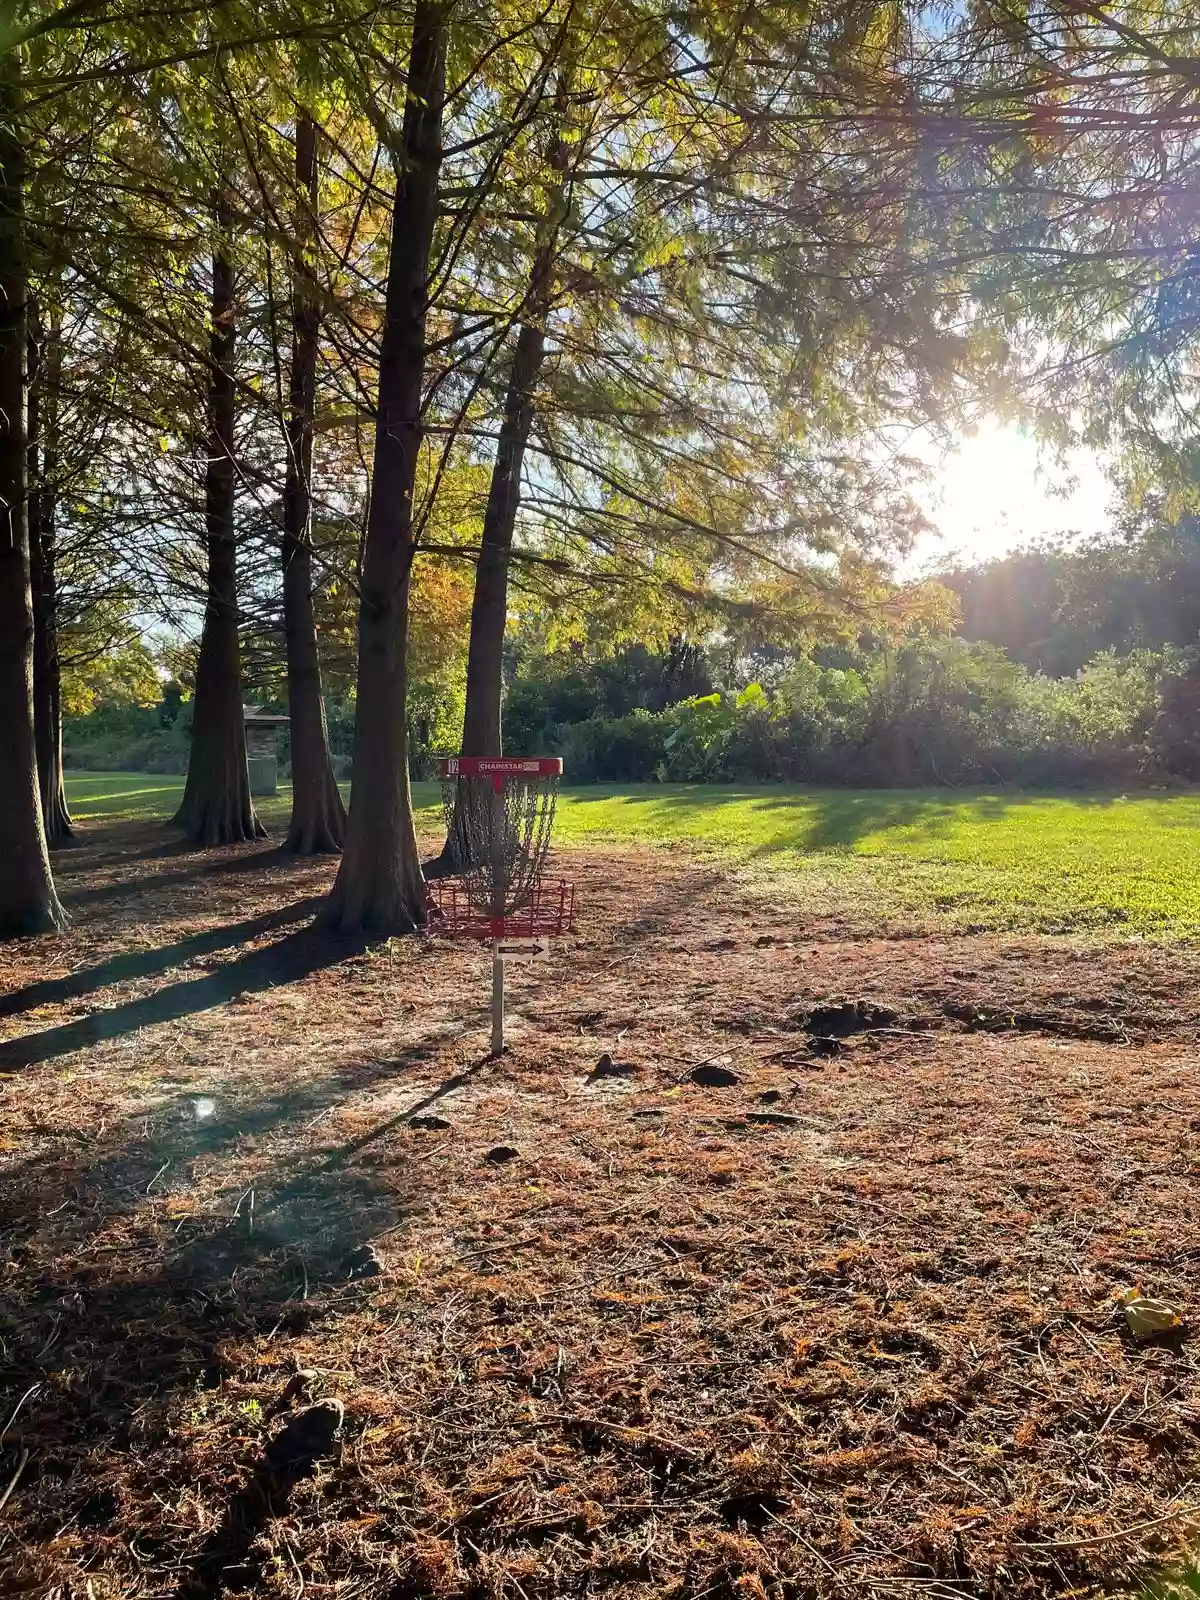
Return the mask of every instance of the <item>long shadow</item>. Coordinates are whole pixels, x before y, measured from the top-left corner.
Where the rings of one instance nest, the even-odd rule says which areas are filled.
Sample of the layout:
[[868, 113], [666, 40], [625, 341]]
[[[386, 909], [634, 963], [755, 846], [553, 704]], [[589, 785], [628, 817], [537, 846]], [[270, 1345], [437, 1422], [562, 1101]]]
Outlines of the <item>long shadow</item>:
[[[181, 1093], [173, 1106], [133, 1115], [81, 1166], [81, 1152], [69, 1146], [63, 1155], [37, 1154], [6, 1166], [0, 1174], [0, 1239], [13, 1244], [25, 1234], [36, 1233], [47, 1215], [57, 1215], [58, 1189], [68, 1188], [78, 1216], [95, 1218], [136, 1212], [161, 1178], [158, 1193], [169, 1192], [198, 1158], [213, 1158], [249, 1139], [256, 1140], [309, 1124], [315, 1115], [333, 1108], [347, 1091], [359, 1095], [381, 1081], [394, 1082], [461, 1036], [460, 1027], [442, 1025], [397, 1052], [363, 1063], [357, 1056], [318, 1080], [279, 1088], [277, 1092], [248, 1101], [219, 1093]], [[399, 1112], [354, 1138], [309, 1157], [299, 1171], [289, 1168], [255, 1209], [254, 1233], [258, 1249], [274, 1234], [272, 1215], [286, 1212], [311, 1184], [344, 1167], [361, 1149], [401, 1127], [454, 1090], [467, 1084], [492, 1058], [487, 1055], [451, 1075]], [[280, 1236], [295, 1237], [285, 1222]]]
[[[179, 1467], [178, 1394], [191, 1393], [190, 1409], [202, 1416], [226, 1378], [240, 1373], [246, 1352], [275, 1335], [303, 1335], [370, 1292], [368, 1242], [402, 1222], [417, 1204], [413, 1178], [392, 1164], [386, 1185], [377, 1173], [286, 1157], [259, 1178], [258, 1205], [187, 1212], [178, 1229], [164, 1228], [147, 1194], [164, 1140], [140, 1138], [143, 1117], [130, 1118], [89, 1166], [35, 1159], [0, 1177], [0, 1204], [8, 1268], [0, 1308], [0, 1388], [29, 1402], [9, 1417], [0, 1464], [6, 1481], [23, 1445], [30, 1464], [19, 1489], [23, 1530], [39, 1545], [72, 1523], [100, 1538], [122, 1532], [121, 1504], [111, 1484], [138, 1481], [140, 1461], [158, 1458], [168, 1474]], [[169, 1552], [153, 1539], [138, 1554], [158, 1570], [153, 1592], [170, 1593], [182, 1565], [191, 1563], [198, 1592], [216, 1593], [272, 1507], [282, 1504], [320, 1449], [320, 1440], [298, 1438], [293, 1427], [272, 1438], [263, 1427], [252, 1485], [229, 1506], [222, 1535], [196, 1551]], [[310, 1096], [286, 1097], [234, 1111], [225, 1130], [230, 1140], [247, 1129], [296, 1126], [313, 1105], [336, 1098], [329, 1083]], [[175, 1119], [177, 1171], [203, 1143]], [[182, 1173], [175, 1190], [186, 1199], [191, 1181]], [[69, 1368], [73, 1381], [60, 1384], [56, 1375]]]
[[[995, 794], [954, 796], [954, 791], [817, 791], [793, 797], [756, 797], [754, 813], [779, 813], [782, 825], [773, 840], [763, 842], [759, 853], [781, 848], [814, 852], [848, 850], [867, 835], [918, 825], [932, 833], [943, 832], [968, 815], [974, 820], [999, 820], [1015, 802]], [[794, 826], [787, 826], [787, 813], [795, 811]]]
[[[178, 1019], [224, 1004], [241, 993], [252, 993], [297, 980], [328, 967], [361, 950], [361, 942], [335, 940], [312, 929], [303, 929], [232, 961], [205, 977], [164, 987], [146, 996], [75, 1021], [0, 1043], [0, 1070], [21, 1068], [163, 1022]], [[293, 921], [309, 915], [319, 902], [315, 898], [286, 909]], [[177, 945], [173, 956], [172, 965], [180, 959]], [[283, 913], [271, 913], [270, 918], [280, 919]]]
[[[1074, 807], [1095, 809], [1111, 807], [1114, 796], [1106, 794], [1001, 793], [977, 790], [821, 792], [811, 794], [807, 801], [816, 810], [801, 838], [788, 847], [812, 851], [848, 849], [866, 835], [919, 824], [934, 837], [965, 821], [970, 823], [998, 821], [1013, 812], [1026, 810], [1048, 800], [1069, 800]], [[756, 809], [786, 808], [787, 800], [765, 801]]]
[[[326, 1406], [318, 1406], [294, 1416], [265, 1447], [248, 1484], [230, 1502], [221, 1523], [212, 1532], [176, 1589], [177, 1600], [209, 1600], [230, 1585], [252, 1583], [258, 1575], [253, 1549], [255, 1539], [269, 1518], [286, 1514], [293, 1489], [314, 1471], [316, 1462], [331, 1451], [341, 1416]], [[405, 1125], [451, 1092], [466, 1085], [493, 1058], [484, 1055], [393, 1116], [312, 1164], [307, 1173], [275, 1194], [266, 1209], [267, 1228], [314, 1185], [329, 1185], [359, 1151]], [[399, 1058], [424, 1059], [426, 1048], [416, 1047]], [[353, 1271], [356, 1255], [352, 1252], [341, 1261]]]
[[728, 805], [748, 806], [757, 818], [765, 813], [777, 813], [779, 825], [769, 838], [761, 839], [749, 854], [760, 857], [783, 851], [846, 851], [868, 834], [919, 824], [933, 832], [944, 831], [965, 818], [972, 821], [998, 820], [1010, 812], [1048, 801], [1070, 801], [1072, 805], [1090, 809], [1111, 807], [1117, 792], [1036, 791], [953, 788], [887, 789], [733, 785], [642, 784], [622, 786], [605, 784], [563, 791], [574, 807], [622, 799], [638, 807], [649, 820], [669, 824], [671, 819], [715, 812]]
[[[77, 836], [78, 851], [106, 853], [121, 861], [155, 860], [197, 855], [201, 853], [198, 847], [191, 844], [178, 832], [165, 833], [156, 823], [148, 827], [144, 823], [103, 819], [96, 824], [94, 831], [86, 829]], [[137, 836], [139, 840], [137, 849], [126, 845], [126, 834]], [[71, 859], [72, 868], [79, 865], [79, 855]]]
[[[72, 1000], [114, 983], [155, 976], [197, 957], [241, 945], [263, 934], [312, 916], [321, 903], [320, 897], [310, 897], [293, 904], [240, 922], [211, 928], [159, 949], [123, 952], [98, 965], [61, 978], [41, 980], [0, 997], [0, 1017], [15, 1016], [39, 1006]], [[96, 1042], [93, 1037], [83, 1042]]]
[[[6, 1272], [0, 1306], [0, 1390], [12, 1391], [0, 1452], [0, 1486], [24, 1452], [29, 1459], [19, 1496], [22, 1535], [40, 1546], [71, 1525], [103, 1540], [126, 1532], [122, 1487], [179, 1478], [193, 1430], [204, 1436], [212, 1410], [218, 1431], [235, 1400], [221, 1393], [227, 1379], [284, 1385], [288, 1368], [269, 1352], [286, 1351], [291, 1336], [312, 1340], [329, 1319], [360, 1306], [375, 1290], [379, 1268], [369, 1244], [429, 1210], [432, 1179], [429, 1166], [357, 1167], [353, 1155], [466, 1081], [482, 1062], [452, 1074], [432, 1092], [416, 1090], [406, 1110], [340, 1146], [313, 1149], [304, 1134], [316, 1113], [338, 1102], [345, 1090], [395, 1078], [433, 1055], [461, 1030], [438, 1026], [397, 1055], [371, 1063], [366, 1078], [357, 1061], [307, 1083], [248, 1100], [180, 1096], [176, 1105], [131, 1114], [92, 1144], [44, 1149], [0, 1171], [0, 1231]], [[294, 1488], [334, 1445], [336, 1406], [295, 1413], [275, 1432], [271, 1421], [288, 1408], [280, 1391], [253, 1421], [240, 1424], [235, 1449], [251, 1475], [233, 1495], [214, 1483], [225, 1504], [220, 1522], [205, 1539], [173, 1523], [173, 1537], [139, 1533], [138, 1560], [153, 1592], [198, 1597], [254, 1585], [261, 1577], [254, 1539], [268, 1517], [285, 1513]], [[232, 1186], [225, 1172], [189, 1206], [204, 1167], [224, 1150], [241, 1166], [247, 1137], [269, 1140], [279, 1154]], [[256, 1186], [234, 1201], [242, 1181]], [[216, 1471], [227, 1484], [231, 1462]]]
[[286, 1515], [293, 1489], [314, 1472], [317, 1460], [331, 1453], [342, 1416], [340, 1404], [328, 1401], [294, 1415], [279, 1434], [268, 1443], [248, 1485], [233, 1498], [221, 1523], [206, 1541], [191, 1570], [184, 1574], [175, 1592], [179, 1600], [208, 1600], [229, 1587], [243, 1588], [259, 1577], [259, 1563], [253, 1559], [253, 1543], [270, 1518]]
[[[755, 805], [755, 811], [785, 813], [772, 837], [760, 841], [749, 853], [756, 858], [787, 851], [809, 853], [844, 853], [868, 835], [919, 825], [932, 834], [947, 831], [962, 814], [962, 807], [944, 800], [915, 795], [898, 797], [881, 795], [828, 796], [809, 795], [798, 801], [762, 800]], [[999, 817], [1004, 811], [1002, 802], [993, 810], [977, 814]], [[789, 821], [785, 814], [795, 808], [797, 814]]]
[[[312, 858], [299, 858], [277, 846], [254, 853], [211, 862], [201, 860], [180, 871], [160, 873], [148, 878], [135, 878], [73, 890], [68, 883], [61, 895], [69, 910], [92, 903], [109, 902], [140, 895], [145, 895], [184, 884], [245, 872], [252, 873], [295, 871]], [[125, 856], [130, 861], [152, 859], [158, 852]], [[188, 846], [186, 852], [163, 851], [164, 857], [180, 853], [194, 854], [194, 847]], [[332, 862], [335, 857], [323, 858]]]
[[[206, 857], [216, 852], [204, 852], [176, 833], [166, 835], [160, 826], [124, 821], [102, 821], [94, 828], [87, 828], [85, 817], [83, 829], [72, 839], [70, 854], [60, 860], [57, 881], [60, 897], [75, 904], [146, 892], [158, 885], [174, 884], [213, 870]], [[97, 867], [126, 868], [130, 874], [117, 882], [89, 888], [74, 888], [74, 878], [94, 871]], [[190, 864], [179, 872], [147, 877], [137, 875], [137, 863], [183, 859]]]
[[[459, 1072], [453, 1074], [420, 1099], [393, 1116], [353, 1140], [349, 1141], [327, 1158], [326, 1170], [342, 1165], [365, 1147], [408, 1123], [454, 1091], [469, 1084], [482, 1067], [494, 1059], [490, 1054], [480, 1058]], [[456, 1036], [457, 1030], [453, 1030], [447, 1037]]]
[[[782, 851], [845, 850], [868, 833], [917, 823], [946, 827], [971, 799], [952, 799], [952, 791], [926, 791], [797, 789], [747, 786], [643, 786], [619, 792], [605, 787], [598, 793], [571, 792], [572, 804], [601, 802], [618, 796], [629, 800], [668, 837], [671, 819], [702, 818], [730, 805], [746, 808], [755, 818], [755, 833], [762, 831], [759, 819], [769, 815], [773, 830], [769, 838], [758, 840], [748, 853], [763, 856]], [[976, 815], [1000, 816], [1010, 802], [996, 795], [975, 798]], [[704, 833], [694, 836], [697, 843], [707, 842]]]

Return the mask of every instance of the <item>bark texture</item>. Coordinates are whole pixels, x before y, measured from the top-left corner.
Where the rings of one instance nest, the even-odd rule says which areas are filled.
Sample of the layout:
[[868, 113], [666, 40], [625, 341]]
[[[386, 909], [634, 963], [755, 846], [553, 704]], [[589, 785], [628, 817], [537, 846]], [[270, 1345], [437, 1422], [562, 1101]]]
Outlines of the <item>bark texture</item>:
[[28, 350], [28, 511], [31, 584], [34, 624], [33, 675], [35, 746], [44, 829], [50, 848], [69, 843], [75, 836], [66, 800], [62, 766], [61, 667], [58, 640], [59, 611], [55, 554], [56, 501], [54, 487], [58, 462], [57, 381], [60, 364], [58, 329], [52, 326], [47, 344], [31, 310]]
[[346, 815], [330, 762], [313, 599], [311, 527], [311, 481], [316, 370], [321, 309], [308, 251], [317, 204], [316, 134], [311, 116], [302, 112], [297, 121], [296, 178], [309, 203], [299, 211], [297, 263], [293, 278], [292, 358], [289, 383], [288, 454], [283, 501], [283, 595], [289, 702], [293, 809], [284, 849], [300, 854], [338, 852], [345, 839]]
[[[63, 928], [66, 920], [54, 889], [43, 822], [37, 772], [33, 706], [33, 616], [29, 561], [25, 364], [26, 360], [27, 278], [24, 211], [25, 159], [20, 134], [19, 52], [11, 51], [0, 60], [0, 839], [0, 937], [51, 932]], [[0, 5], [0, 23], [11, 25], [15, 14], [11, 4]]]
[[[522, 463], [534, 415], [533, 387], [543, 362], [545, 343], [544, 329], [538, 324], [526, 323], [520, 329], [506, 392], [505, 404], [478, 553], [470, 627], [462, 753], [473, 756], [498, 756], [502, 754], [502, 671], [511, 549], [519, 503]], [[425, 876], [433, 880], [463, 872], [471, 852], [456, 803], [442, 854], [425, 864]]]
[[350, 933], [390, 934], [412, 932], [425, 922], [425, 890], [416, 841], [409, 781], [406, 717], [409, 596], [413, 555], [413, 495], [420, 439], [430, 249], [436, 218], [447, 29], [443, 7], [420, 0], [416, 8], [392, 226], [381, 355], [371, 499], [361, 572], [353, 790], [344, 854], [323, 920]]
[[508, 584], [513, 536], [519, 507], [522, 465], [534, 417], [534, 389], [544, 360], [545, 332], [540, 321], [523, 323], [519, 331], [506, 392], [503, 416], [485, 513], [475, 579], [470, 628], [462, 754], [494, 757], [502, 754], [502, 659], [507, 617]]
[[216, 200], [217, 243], [213, 258], [207, 441], [206, 514], [207, 591], [205, 616], [197, 667], [189, 764], [183, 800], [174, 820], [192, 843], [211, 847], [265, 836], [250, 799], [242, 699], [236, 573], [234, 429], [235, 425], [235, 387], [233, 371], [235, 336], [234, 269], [226, 242], [231, 218], [226, 198]]
[[[519, 507], [523, 462], [535, 415], [535, 391], [546, 353], [545, 326], [556, 247], [567, 152], [561, 134], [566, 105], [566, 75], [560, 73], [548, 163], [555, 175], [532, 264], [524, 311], [510, 367], [500, 430], [478, 553], [470, 629], [461, 753], [473, 756], [502, 755], [502, 668], [512, 544]], [[454, 875], [465, 867], [470, 849], [459, 825], [457, 806], [441, 856], [425, 865], [430, 879]]]

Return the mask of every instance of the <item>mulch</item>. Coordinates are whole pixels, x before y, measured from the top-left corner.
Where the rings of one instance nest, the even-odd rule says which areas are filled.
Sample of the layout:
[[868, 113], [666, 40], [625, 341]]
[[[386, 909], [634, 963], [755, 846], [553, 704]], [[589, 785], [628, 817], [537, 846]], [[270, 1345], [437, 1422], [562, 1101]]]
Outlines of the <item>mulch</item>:
[[[1006, 1596], [1132, 1594], [1200, 1525], [1200, 1389], [1192, 1330], [1200, 1317], [1200, 955], [1195, 947], [984, 935], [879, 937], [726, 866], [659, 849], [558, 857], [579, 888], [579, 925], [547, 962], [510, 970], [510, 1051], [487, 1059], [487, 955], [436, 937], [362, 949], [328, 944], [307, 926], [332, 864], [284, 862], [260, 846], [206, 854], [179, 850], [143, 824], [94, 831], [56, 864], [74, 925], [67, 937], [5, 948], [0, 963], [0, 1592], [86, 1600], [255, 1596], [710, 1596]], [[1115, 1297], [1134, 1285], [1179, 1307], [1183, 1330], [1135, 1341]]]

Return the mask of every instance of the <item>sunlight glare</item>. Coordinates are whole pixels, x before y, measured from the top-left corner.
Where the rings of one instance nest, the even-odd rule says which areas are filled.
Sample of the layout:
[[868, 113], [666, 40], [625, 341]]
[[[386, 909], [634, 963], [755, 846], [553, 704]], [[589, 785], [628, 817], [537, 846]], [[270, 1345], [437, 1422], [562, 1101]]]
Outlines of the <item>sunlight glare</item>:
[[1059, 461], [1028, 430], [991, 420], [944, 458], [931, 477], [924, 499], [924, 509], [941, 534], [921, 539], [908, 565], [917, 567], [942, 566], [955, 556], [972, 563], [997, 557], [1016, 547], [1059, 534], [1085, 536], [1105, 531], [1111, 522], [1108, 507], [1111, 491], [1100, 456], [1091, 451], [1076, 448]]

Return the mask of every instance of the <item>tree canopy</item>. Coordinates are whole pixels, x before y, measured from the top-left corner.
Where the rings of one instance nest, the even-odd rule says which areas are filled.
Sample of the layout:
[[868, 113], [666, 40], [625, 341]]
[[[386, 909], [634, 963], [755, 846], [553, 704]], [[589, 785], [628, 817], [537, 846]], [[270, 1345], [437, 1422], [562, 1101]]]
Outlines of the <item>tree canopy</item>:
[[[180, 824], [206, 844], [254, 836], [239, 709], [250, 692], [287, 693], [295, 770], [294, 849], [348, 849], [335, 897], [342, 926], [416, 927], [424, 912], [407, 796], [410, 724], [420, 738], [499, 748], [501, 685], [515, 634], [559, 645], [698, 637], [813, 645], [908, 636], [946, 621], [947, 588], [896, 584], [890, 567], [921, 531], [914, 432], [942, 434], [987, 411], [1028, 414], [1049, 438], [1086, 437], [1122, 452], [1131, 499], [1159, 496], [1168, 523], [1194, 501], [1193, 240], [1195, 19], [1174, 3], [930, 10], [869, 0], [826, 9], [762, 0], [732, 10], [716, 0], [552, 0], [540, 10], [425, 0], [381, 13], [336, 0], [171, 9], [85, 0], [2, 8], [5, 260], [6, 480], [13, 550], [4, 574], [8, 805], [28, 812], [6, 926], [55, 921], [46, 844], [69, 834], [57, 754], [65, 675], [76, 697], [102, 657], [115, 681], [134, 681], [145, 638], [194, 654], [193, 762]], [[348, 694], [359, 717], [348, 833], [330, 756], [324, 693]], [[1190, 612], [1159, 628], [1134, 596], [1120, 626], [1089, 622], [1088, 650], [1177, 640]], [[1023, 616], [1014, 651], [1031, 665], [1077, 659], [1054, 617]], [[951, 576], [968, 616], [1004, 585]], [[1063, 557], [1052, 583], [1086, 589], [1085, 562]], [[1170, 536], [1161, 571], [1186, 569], [1185, 536]]]

